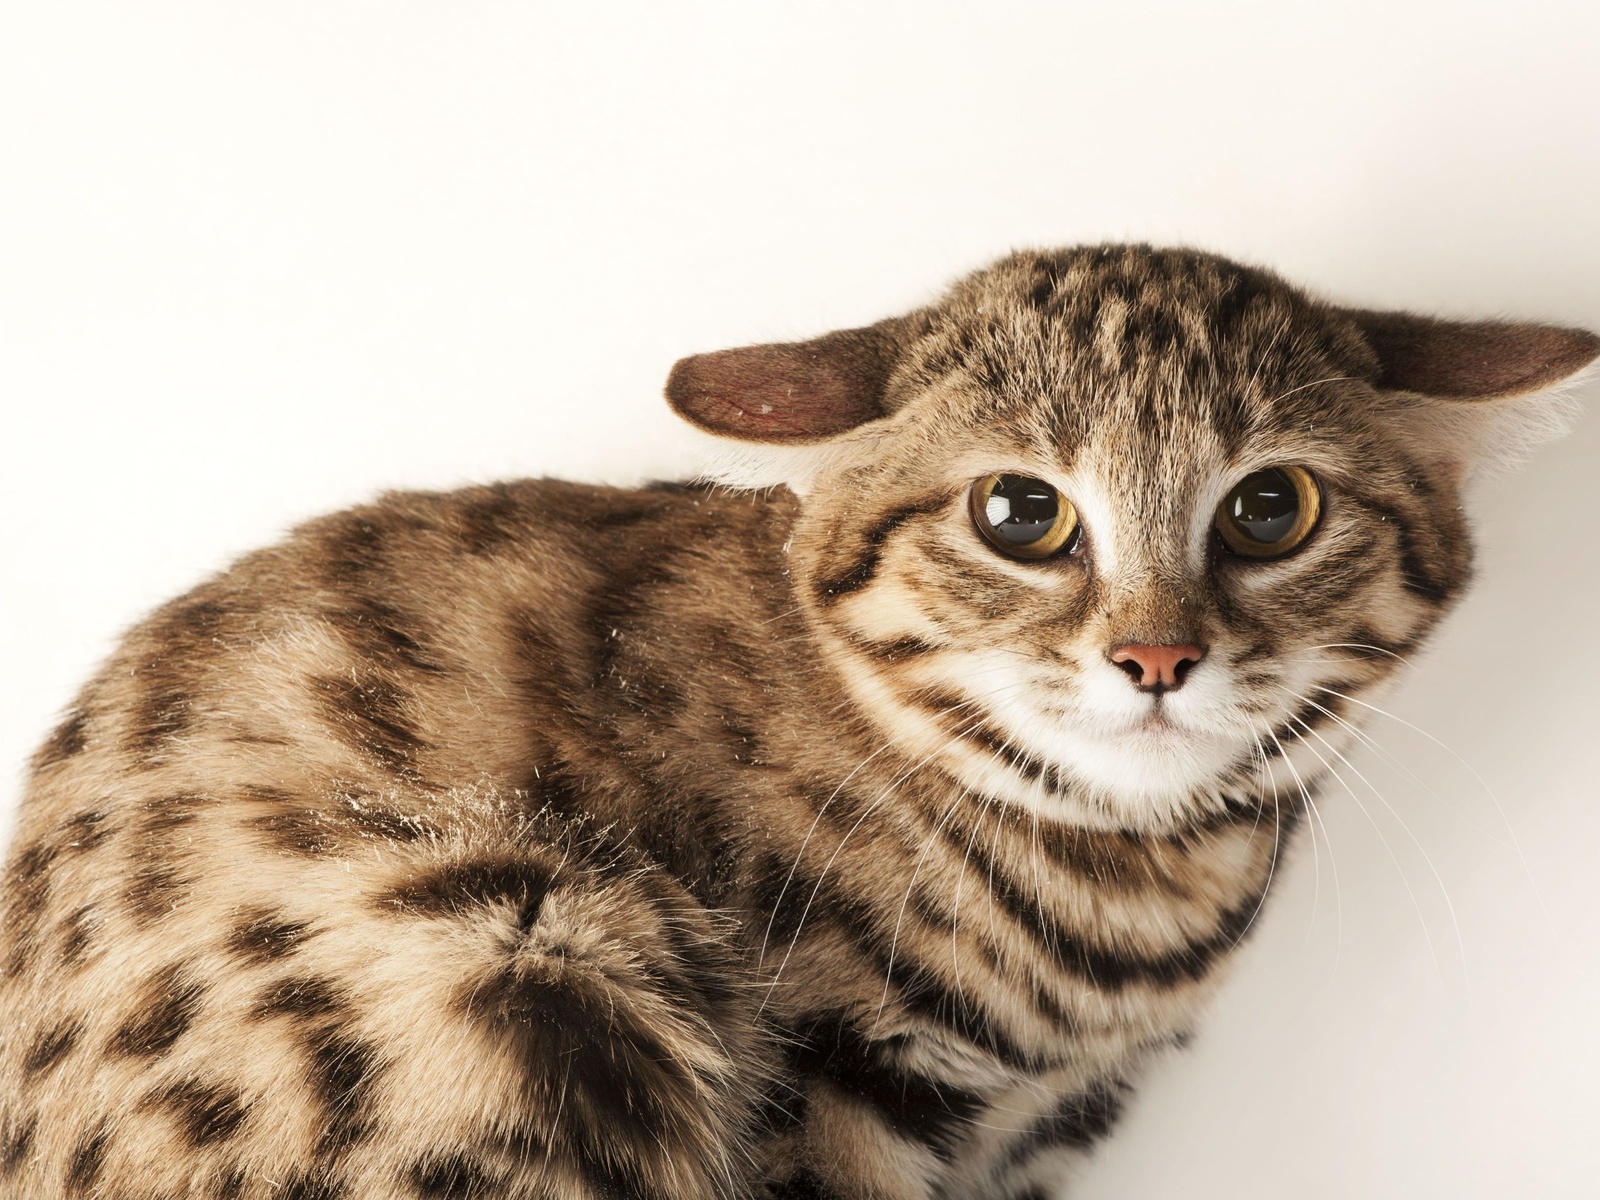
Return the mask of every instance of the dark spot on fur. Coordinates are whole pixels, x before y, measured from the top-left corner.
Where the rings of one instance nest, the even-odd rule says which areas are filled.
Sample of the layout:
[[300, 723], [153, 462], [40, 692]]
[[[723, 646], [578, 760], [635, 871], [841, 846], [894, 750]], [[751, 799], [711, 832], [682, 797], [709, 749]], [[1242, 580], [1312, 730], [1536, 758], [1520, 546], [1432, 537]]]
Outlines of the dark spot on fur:
[[715, 909], [724, 906], [737, 883], [738, 840], [713, 796], [693, 791], [663, 792], [660, 801], [641, 812], [632, 834], [639, 845], [704, 906]]
[[132, 1014], [112, 1037], [108, 1047], [115, 1053], [137, 1057], [157, 1055], [167, 1050], [186, 1032], [198, 1011], [204, 990], [202, 985], [188, 976], [181, 965], [173, 965], [162, 970], [148, 982], [132, 1009]]
[[185, 684], [166, 676], [167, 669], [161, 660], [153, 660], [136, 673], [145, 686], [130, 713], [129, 748], [137, 753], [146, 754], [156, 750], [164, 740], [185, 730], [189, 723], [192, 705], [190, 693]]
[[1042, 311], [1048, 309], [1055, 297], [1061, 282], [1061, 270], [1059, 264], [1046, 260], [1038, 264], [1038, 276], [1029, 293], [1028, 300], [1033, 307]]
[[940, 1156], [948, 1159], [985, 1105], [980, 1094], [938, 1082], [895, 1065], [889, 1057], [892, 1042], [871, 1043], [854, 1025], [836, 1014], [815, 1019], [798, 1032], [790, 1046], [791, 1067], [797, 1075], [820, 1077], [841, 1091], [869, 1104], [895, 1132], [920, 1142]]
[[532, 713], [553, 711], [581, 712], [589, 681], [577, 679], [568, 664], [569, 650], [544, 625], [548, 616], [527, 609], [517, 608], [510, 612], [506, 632], [515, 656], [517, 685]]
[[193, 600], [180, 603], [171, 611], [167, 627], [174, 633], [183, 635], [190, 644], [198, 644], [212, 641], [223, 629], [230, 610], [222, 604], [208, 600]]
[[79, 710], [72, 709], [35, 753], [31, 764], [34, 770], [42, 770], [60, 763], [80, 753], [87, 744], [85, 715]]
[[535, 914], [553, 883], [551, 872], [543, 866], [520, 860], [477, 860], [436, 868], [393, 889], [381, 902], [386, 906], [433, 916], [446, 916], [493, 904], [513, 904], [524, 913]]
[[781, 1183], [769, 1189], [767, 1196], [768, 1200], [843, 1200], [834, 1191], [827, 1187], [816, 1173], [808, 1168], [804, 1168], [791, 1175]]
[[331, 1017], [345, 1009], [345, 999], [339, 990], [327, 980], [314, 977], [292, 977], [277, 981], [262, 996], [252, 1011], [258, 1018], [281, 1016], [302, 1021]]
[[10, 1175], [29, 1154], [32, 1148], [37, 1128], [37, 1120], [31, 1117], [25, 1120], [18, 1120], [8, 1116], [0, 1127], [0, 1175]]
[[362, 580], [383, 564], [384, 530], [363, 516], [347, 515], [331, 522], [325, 545], [325, 558], [331, 583], [341, 589]]
[[84, 960], [93, 943], [93, 936], [102, 923], [97, 910], [92, 906], [80, 906], [69, 913], [62, 923], [60, 958], [63, 965], [69, 967], [74, 966]]
[[226, 1172], [218, 1182], [215, 1196], [215, 1200], [239, 1200], [244, 1190], [248, 1177], [246, 1170], [241, 1166], [235, 1166]]
[[253, 819], [250, 824], [265, 835], [267, 841], [281, 852], [302, 856], [318, 856], [330, 853], [340, 847], [337, 831], [325, 815], [312, 809], [299, 809], [268, 814]]
[[285, 1180], [280, 1190], [271, 1193], [273, 1200], [345, 1200], [347, 1193], [344, 1184], [324, 1169], [314, 1169], [307, 1172], [294, 1173]]
[[325, 1121], [318, 1138], [317, 1149], [319, 1156], [328, 1159], [335, 1158], [368, 1135], [370, 1125], [371, 1092], [381, 1068], [377, 1054], [370, 1046], [334, 1027], [322, 1027], [309, 1030], [303, 1041], [308, 1058], [307, 1079], [324, 1107]]
[[283, 959], [297, 951], [306, 934], [308, 923], [288, 920], [281, 914], [262, 909], [252, 909], [227, 942], [229, 950], [249, 960], [264, 965]]
[[757, 1115], [758, 1128], [772, 1135], [779, 1135], [799, 1129], [804, 1125], [809, 1106], [805, 1092], [786, 1079], [776, 1079], [768, 1084], [760, 1100]]
[[312, 680], [325, 720], [347, 745], [368, 755], [383, 767], [407, 778], [418, 778], [416, 758], [429, 747], [412, 726], [407, 710], [411, 700], [410, 692], [369, 672], [356, 679], [340, 676], [320, 676]]
[[103, 1122], [83, 1136], [74, 1148], [68, 1161], [67, 1182], [70, 1191], [79, 1194], [90, 1193], [103, 1168], [107, 1147], [110, 1140], [110, 1127], [108, 1122]]
[[141, 806], [142, 813], [140, 823], [143, 832], [150, 841], [162, 843], [176, 830], [192, 823], [200, 811], [214, 803], [210, 798], [192, 793], [176, 793], [147, 800]]
[[195, 667], [222, 647], [220, 635], [230, 611], [211, 600], [185, 598], [171, 603], [157, 613], [144, 639], [155, 651], [133, 671], [139, 692], [129, 713], [127, 747], [141, 756], [160, 750], [165, 741], [191, 728], [197, 707], [195, 687], [198, 678]]
[[428, 674], [443, 674], [447, 670], [437, 655], [423, 644], [420, 618], [403, 614], [398, 608], [364, 596], [360, 601], [349, 606], [329, 611], [326, 615], [329, 624], [337, 629], [360, 658], [389, 668], [402, 667]]
[[461, 540], [470, 554], [489, 555], [503, 545], [520, 539], [524, 533], [522, 509], [504, 483], [473, 490], [461, 505], [459, 517]]
[[432, 1157], [414, 1165], [409, 1173], [418, 1197], [422, 1200], [485, 1200], [493, 1183], [482, 1165], [461, 1153], [444, 1157]]
[[1045, 1150], [1062, 1148], [1085, 1149], [1109, 1133], [1123, 1107], [1123, 1085], [1107, 1084], [1066, 1098], [1047, 1114], [1011, 1152], [1011, 1162], [1019, 1164]]
[[30, 958], [44, 918], [51, 884], [50, 876], [56, 857], [56, 849], [41, 840], [26, 847], [13, 855], [4, 879], [5, 922], [0, 922], [0, 936], [9, 945], [3, 969], [5, 974], [17, 974]]
[[936, 651], [939, 647], [913, 636], [909, 636], [889, 641], [879, 642], [859, 642], [856, 646], [867, 654], [883, 662], [894, 663], [922, 656]]
[[250, 802], [291, 804], [300, 799], [295, 793], [287, 789], [274, 785], [255, 783], [239, 784], [236, 789], [240, 797]]
[[159, 863], [146, 863], [132, 872], [125, 898], [137, 924], [145, 928], [171, 913], [179, 903], [189, 882], [170, 867]]
[[500, 1034], [521, 1065], [532, 1097], [542, 1096], [565, 1081], [564, 1128], [573, 1142], [581, 1169], [598, 1190], [619, 1189], [631, 1196], [648, 1187], [640, 1165], [665, 1147], [695, 1136], [690, 1130], [701, 1102], [692, 1070], [663, 1043], [658, 1021], [644, 1019], [621, 993], [579, 970], [563, 970], [556, 978], [508, 970], [462, 996], [464, 1010]]
[[[617, 534], [616, 540], [625, 544], [616, 546], [615, 567], [605, 584], [587, 595], [584, 623], [592, 647], [593, 665], [591, 686], [613, 688], [625, 683], [638, 655], [632, 642], [640, 626], [657, 610], [659, 591], [679, 577], [678, 548], [660, 539], [629, 539]], [[620, 697], [626, 704], [630, 701], [624, 689]]]
[[110, 832], [107, 826], [107, 814], [102, 811], [93, 810], [80, 813], [65, 823], [61, 831], [61, 845], [63, 849], [86, 851], [94, 848], [106, 839]]
[[54, 863], [56, 852], [55, 848], [43, 841], [37, 841], [17, 854], [10, 866], [10, 884], [16, 888], [27, 889], [44, 882]]
[[191, 1148], [199, 1148], [227, 1139], [235, 1133], [250, 1111], [236, 1091], [189, 1078], [167, 1086], [152, 1094], [145, 1102], [147, 1107], [162, 1107], [172, 1111]]
[[530, 800], [537, 805], [538, 812], [558, 820], [580, 822], [587, 816], [587, 804], [583, 780], [564, 764], [552, 763], [535, 769], [524, 788]]
[[76, 1018], [67, 1018], [38, 1036], [29, 1051], [23, 1063], [24, 1072], [31, 1076], [47, 1070], [59, 1062], [73, 1047], [81, 1032], [81, 1024]]

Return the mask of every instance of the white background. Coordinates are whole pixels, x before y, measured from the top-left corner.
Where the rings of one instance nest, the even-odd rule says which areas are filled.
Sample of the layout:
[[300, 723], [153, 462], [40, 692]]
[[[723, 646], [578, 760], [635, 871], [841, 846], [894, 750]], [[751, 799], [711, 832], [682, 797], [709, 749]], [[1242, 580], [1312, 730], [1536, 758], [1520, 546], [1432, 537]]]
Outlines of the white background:
[[[112, 639], [143, 611], [304, 517], [392, 486], [436, 486], [533, 472], [618, 482], [686, 473], [694, 450], [658, 398], [669, 363], [686, 352], [815, 333], [897, 312], [1011, 246], [1116, 238], [1187, 242], [1273, 266], [1328, 295], [1364, 305], [1551, 318], [1600, 328], [1600, 5], [1460, 3], [919, 5], [245, 2], [10, 3], [0, 17], [0, 469], [4, 535], [0, 811], [12, 808], [23, 759]], [[1600, 786], [1595, 781], [1600, 420], [1484, 492], [1482, 580], [1392, 704], [1440, 743], [1384, 717], [1371, 728], [1405, 771], [1367, 753], [1322, 797], [1323, 818], [1194, 1048], [1148, 1078], [1128, 1119], [1080, 1178], [1075, 1197], [1569, 1197], [1600, 1195]]]

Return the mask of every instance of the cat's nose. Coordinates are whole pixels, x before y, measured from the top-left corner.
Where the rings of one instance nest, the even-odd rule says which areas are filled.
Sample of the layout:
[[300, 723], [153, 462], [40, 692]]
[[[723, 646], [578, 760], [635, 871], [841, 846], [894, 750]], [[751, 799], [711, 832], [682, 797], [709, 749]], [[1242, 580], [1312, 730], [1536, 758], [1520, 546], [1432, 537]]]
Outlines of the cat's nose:
[[1143, 645], [1130, 643], [1113, 649], [1109, 657], [1134, 680], [1141, 691], [1159, 694], [1176, 689], [1181, 685], [1190, 668], [1204, 657], [1204, 649], [1191, 644]]

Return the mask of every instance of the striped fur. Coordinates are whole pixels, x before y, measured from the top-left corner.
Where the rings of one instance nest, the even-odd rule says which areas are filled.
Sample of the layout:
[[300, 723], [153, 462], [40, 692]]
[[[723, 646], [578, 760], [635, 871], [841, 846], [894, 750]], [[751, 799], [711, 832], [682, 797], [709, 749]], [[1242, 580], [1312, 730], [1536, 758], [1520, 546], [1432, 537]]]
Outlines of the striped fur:
[[[704, 425], [784, 448], [793, 488], [756, 492], [671, 484], [627, 492], [545, 481], [397, 496], [313, 523], [159, 611], [128, 637], [39, 752], [4, 877], [0, 969], [0, 1192], [21, 1197], [379, 1198], [898, 1198], [1042, 1195], [1113, 1123], [1142, 1059], [1181, 1041], [1262, 907], [1313, 784], [1373, 694], [1467, 583], [1470, 554], [1455, 495], [1465, 458], [1467, 417], [1428, 423], [1472, 388], [1429, 396], [1426, 356], [1375, 319], [1317, 304], [1270, 276], [1195, 253], [1103, 247], [1013, 257], [960, 283], [938, 305], [825, 345], [688, 361], [674, 377], [673, 402]], [[1323, 527], [1299, 552], [1265, 565], [1227, 557], [1209, 527], [1228, 481], [1280, 461], [1309, 465], [1327, 489]], [[1083, 551], [1037, 564], [999, 558], [971, 529], [964, 496], [972, 480], [1005, 469], [1055, 481], [1084, 514]], [[1208, 648], [1182, 690], [1155, 701], [1134, 689], [1106, 652], [1124, 641], [1191, 640]], [[1494, 395], [1541, 388], [1594, 354], [1579, 334], [1509, 339]], [[788, 396], [821, 406], [761, 423]]]

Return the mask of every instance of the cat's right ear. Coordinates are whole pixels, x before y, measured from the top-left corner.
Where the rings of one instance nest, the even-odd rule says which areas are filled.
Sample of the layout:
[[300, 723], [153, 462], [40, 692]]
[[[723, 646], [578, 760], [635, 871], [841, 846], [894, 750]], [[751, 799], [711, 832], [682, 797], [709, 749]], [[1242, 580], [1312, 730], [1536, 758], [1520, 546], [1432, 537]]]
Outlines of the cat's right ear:
[[675, 363], [665, 386], [665, 397], [676, 412], [695, 426], [719, 436], [761, 443], [815, 443], [825, 441], [886, 415], [885, 390], [905, 343], [914, 331], [913, 318], [899, 317], [861, 328], [835, 332], [804, 342], [759, 345], [690, 356]]
[[927, 325], [925, 318], [915, 313], [797, 343], [766, 344], [690, 356], [675, 363], [664, 391], [673, 410], [696, 427], [723, 439], [700, 476], [733, 487], [760, 488], [784, 485], [799, 495], [807, 494], [818, 474], [849, 451], [850, 435], [891, 413], [887, 386], [904, 349]]

